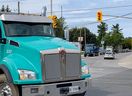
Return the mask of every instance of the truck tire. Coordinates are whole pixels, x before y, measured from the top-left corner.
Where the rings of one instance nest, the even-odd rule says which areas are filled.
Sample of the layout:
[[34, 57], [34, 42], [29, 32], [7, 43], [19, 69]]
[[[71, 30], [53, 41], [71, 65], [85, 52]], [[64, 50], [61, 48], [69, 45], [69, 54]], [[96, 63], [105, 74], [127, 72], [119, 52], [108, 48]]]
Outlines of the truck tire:
[[3, 75], [0, 75], [0, 96], [19, 96], [19, 91], [17, 86], [13, 84], [8, 81], [5, 74], [1, 74]]

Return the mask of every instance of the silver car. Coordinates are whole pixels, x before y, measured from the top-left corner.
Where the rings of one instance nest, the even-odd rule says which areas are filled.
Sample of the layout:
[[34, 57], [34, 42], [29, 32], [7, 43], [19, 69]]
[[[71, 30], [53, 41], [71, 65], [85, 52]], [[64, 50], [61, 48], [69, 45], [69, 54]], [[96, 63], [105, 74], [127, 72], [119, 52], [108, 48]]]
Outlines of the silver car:
[[105, 52], [104, 59], [115, 59], [115, 53], [109, 50], [108, 50]]

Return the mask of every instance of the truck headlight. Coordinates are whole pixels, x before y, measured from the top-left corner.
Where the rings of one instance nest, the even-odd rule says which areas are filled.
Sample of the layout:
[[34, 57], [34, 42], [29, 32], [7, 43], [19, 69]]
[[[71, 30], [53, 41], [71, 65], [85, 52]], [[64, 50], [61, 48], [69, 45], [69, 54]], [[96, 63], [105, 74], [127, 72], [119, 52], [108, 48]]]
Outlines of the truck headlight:
[[32, 80], [36, 79], [36, 75], [35, 72], [27, 70], [18, 70], [19, 76], [21, 81], [22, 80]]
[[82, 67], [82, 75], [89, 74], [89, 69], [87, 65], [86, 65]]

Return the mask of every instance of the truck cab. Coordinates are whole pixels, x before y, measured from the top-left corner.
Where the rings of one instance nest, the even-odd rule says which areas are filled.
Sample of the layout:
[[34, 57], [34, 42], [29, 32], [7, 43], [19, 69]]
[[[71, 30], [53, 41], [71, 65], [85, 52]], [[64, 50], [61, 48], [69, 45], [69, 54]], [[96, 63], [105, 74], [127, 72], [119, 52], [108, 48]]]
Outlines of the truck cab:
[[74, 95], [73, 96], [79, 95], [80, 96], [84, 96], [87, 90], [88, 84], [89, 84], [89, 80], [91, 76], [89, 72], [87, 64], [83, 61], [81, 60], [81, 56], [80, 51], [76, 46], [62, 39], [58, 38], [55, 37], [54, 31], [52, 27], [52, 23], [51, 20], [46, 17], [40, 16], [27, 15], [15, 14], [1, 14], [0, 17], [0, 95], [3, 96], [65, 96], [63, 95], [68, 96]]

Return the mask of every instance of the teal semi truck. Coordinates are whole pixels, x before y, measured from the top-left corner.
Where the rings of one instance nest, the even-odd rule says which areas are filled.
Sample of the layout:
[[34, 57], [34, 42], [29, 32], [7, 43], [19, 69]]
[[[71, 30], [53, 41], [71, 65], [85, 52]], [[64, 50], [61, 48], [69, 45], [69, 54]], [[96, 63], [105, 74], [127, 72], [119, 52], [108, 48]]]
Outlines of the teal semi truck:
[[58, 38], [56, 38], [52, 27], [52, 21], [46, 17], [41, 16], [10, 14], [1, 14], [0, 17], [0, 96], [84, 96], [86, 92], [89, 85], [90, 74], [86, 63], [83, 61], [81, 59], [80, 51], [73, 45], [70, 43], [62, 39]]

